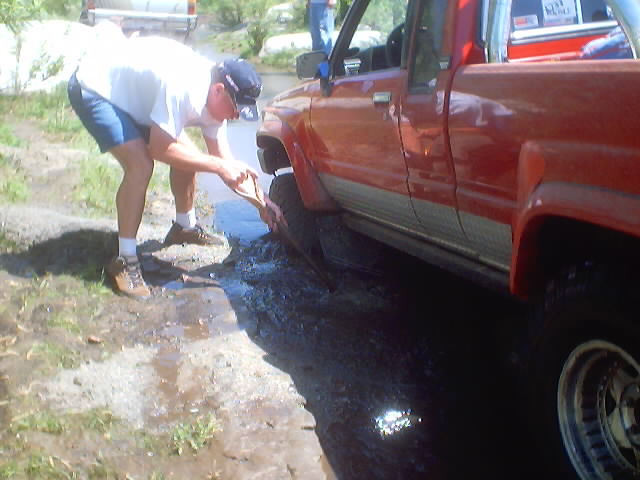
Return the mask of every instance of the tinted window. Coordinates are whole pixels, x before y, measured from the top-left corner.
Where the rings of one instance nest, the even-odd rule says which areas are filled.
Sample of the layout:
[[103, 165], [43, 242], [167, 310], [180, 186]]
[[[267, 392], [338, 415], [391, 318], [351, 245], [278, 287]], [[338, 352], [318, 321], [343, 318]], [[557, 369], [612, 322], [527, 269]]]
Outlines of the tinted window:
[[416, 37], [416, 45], [414, 63], [412, 71], [411, 85], [415, 87], [428, 87], [433, 86], [429, 83], [435, 78], [440, 69], [439, 58], [442, 45], [442, 39], [444, 22], [447, 4], [447, 0], [428, 0], [424, 2], [421, 13], [421, 18]]

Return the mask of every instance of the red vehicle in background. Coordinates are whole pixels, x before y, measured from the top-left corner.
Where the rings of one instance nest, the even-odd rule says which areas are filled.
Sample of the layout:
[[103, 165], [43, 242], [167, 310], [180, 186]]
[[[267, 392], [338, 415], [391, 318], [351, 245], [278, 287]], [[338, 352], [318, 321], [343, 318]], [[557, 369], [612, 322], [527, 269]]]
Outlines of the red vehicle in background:
[[[640, 321], [635, 301], [640, 288], [637, 273], [640, 267], [640, 63], [635, 58], [640, 50], [640, 4], [635, 0], [612, 0], [607, 6], [600, 0], [354, 0], [329, 59], [317, 51], [298, 57], [298, 75], [308, 80], [276, 97], [265, 109], [257, 137], [262, 170], [275, 175], [269, 194], [282, 208], [292, 233], [309, 251], [318, 247], [317, 221], [337, 216], [350, 230], [400, 249], [432, 264], [502, 290], [532, 303], [536, 308], [527, 367], [530, 388], [526, 408], [540, 442], [541, 463], [549, 466], [549, 478], [592, 480], [640, 478]], [[603, 37], [620, 24], [632, 58], [611, 60], [582, 60], [582, 49], [589, 41]]]

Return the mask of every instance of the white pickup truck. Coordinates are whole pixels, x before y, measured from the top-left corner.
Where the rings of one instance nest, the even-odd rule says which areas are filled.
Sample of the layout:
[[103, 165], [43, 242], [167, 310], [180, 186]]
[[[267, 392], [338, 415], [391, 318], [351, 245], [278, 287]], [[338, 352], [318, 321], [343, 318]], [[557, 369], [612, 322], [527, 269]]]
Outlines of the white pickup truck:
[[112, 20], [120, 24], [124, 31], [136, 31], [145, 32], [152, 31], [179, 32], [187, 35], [197, 27], [197, 18], [196, 10], [197, 0], [83, 0], [80, 22], [93, 26], [103, 20]]

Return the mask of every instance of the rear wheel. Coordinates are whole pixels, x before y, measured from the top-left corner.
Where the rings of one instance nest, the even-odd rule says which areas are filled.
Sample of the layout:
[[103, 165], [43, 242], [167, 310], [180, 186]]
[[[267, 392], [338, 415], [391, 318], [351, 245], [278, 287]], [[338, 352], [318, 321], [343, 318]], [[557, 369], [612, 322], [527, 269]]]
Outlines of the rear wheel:
[[551, 456], [548, 463], [557, 476], [559, 467], [563, 472], [562, 478], [574, 478], [582, 480], [610, 480], [640, 478], [640, 334], [632, 307], [633, 290], [615, 286], [623, 284], [618, 276], [592, 266], [582, 266], [568, 271], [557, 281], [550, 284], [545, 307], [545, 331], [534, 355], [531, 412], [535, 421], [534, 428], [538, 431], [541, 450]]
[[290, 173], [277, 176], [272, 180], [269, 191], [269, 197], [280, 207], [288, 225], [289, 232], [293, 238], [305, 252], [312, 253], [319, 250], [319, 243], [316, 222], [316, 215], [311, 211], [305, 208], [300, 195], [294, 175]]

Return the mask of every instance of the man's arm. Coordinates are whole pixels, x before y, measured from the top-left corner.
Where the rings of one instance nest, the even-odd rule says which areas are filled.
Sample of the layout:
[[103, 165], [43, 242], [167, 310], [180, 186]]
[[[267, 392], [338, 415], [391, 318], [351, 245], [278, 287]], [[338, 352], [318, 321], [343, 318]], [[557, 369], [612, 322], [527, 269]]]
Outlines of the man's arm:
[[[252, 169], [250, 170], [255, 174], [251, 177], [247, 177], [245, 181], [238, 184], [235, 188], [231, 187], [236, 193], [248, 201], [258, 209], [261, 219], [269, 226], [272, 231], [278, 232], [277, 221], [287, 223], [279, 207], [271, 201], [269, 197], [263, 192], [257, 182], [257, 173]], [[213, 138], [203, 135], [208, 150], [210, 154], [215, 155], [226, 161], [228, 160], [234, 162], [227, 140], [226, 135], [222, 135], [219, 139]]]
[[[152, 157], [177, 169], [193, 172], [209, 172], [220, 176], [224, 183], [234, 190], [248, 178], [258, 174], [245, 164], [228, 158], [223, 158], [219, 155], [202, 153], [191, 141], [177, 141], [154, 123], [150, 130], [149, 150]], [[220, 153], [218, 149], [213, 152]]]

